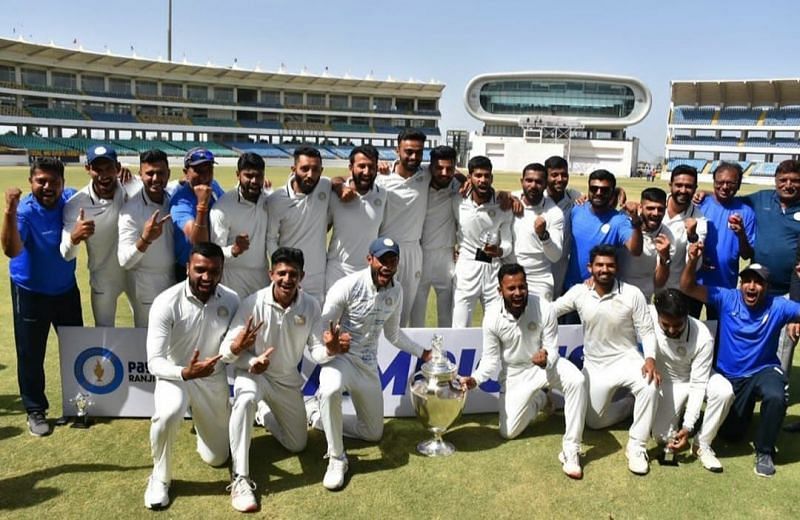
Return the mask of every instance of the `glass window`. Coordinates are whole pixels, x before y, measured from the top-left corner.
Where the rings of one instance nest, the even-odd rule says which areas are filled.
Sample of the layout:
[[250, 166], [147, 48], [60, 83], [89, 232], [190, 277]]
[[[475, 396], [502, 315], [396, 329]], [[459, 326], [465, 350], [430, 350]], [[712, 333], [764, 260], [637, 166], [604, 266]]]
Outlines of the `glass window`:
[[436, 100], [421, 99], [417, 101], [418, 106], [418, 110], [423, 111], [436, 111]]
[[284, 103], [287, 105], [294, 105], [299, 106], [304, 104], [303, 98], [303, 94], [299, 92], [284, 92]]
[[82, 75], [81, 80], [82, 90], [86, 92], [105, 92], [105, 82], [103, 77], [99, 76]]
[[393, 104], [391, 98], [385, 97], [373, 97], [373, 109], [377, 111], [391, 111]]
[[320, 107], [325, 107], [325, 95], [323, 94], [311, 93], [306, 94], [307, 105], [311, 106]]
[[204, 85], [188, 85], [187, 90], [187, 94], [189, 99], [198, 100], [208, 100], [208, 87]]
[[280, 105], [280, 92], [276, 91], [261, 91], [261, 102], [265, 104]]
[[148, 81], [136, 80], [135, 86], [137, 95], [148, 96], [158, 96], [158, 90], [157, 83]]
[[131, 94], [131, 84], [130, 80], [126, 79], [116, 78], [109, 78], [109, 92], [117, 94], [124, 94], [128, 95]]
[[46, 86], [46, 73], [44, 70], [28, 69], [22, 68], [22, 83], [24, 84], [40, 86]]
[[352, 108], [366, 111], [370, 110], [369, 98], [365, 96], [352, 96], [351, 100], [352, 102]]
[[233, 88], [223, 87], [214, 87], [214, 100], [222, 102], [234, 102], [234, 92]]
[[181, 98], [183, 97], [183, 90], [182, 85], [173, 83], [162, 83], [162, 96], [168, 97]]
[[348, 97], [345, 95], [330, 95], [329, 97], [330, 103], [330, 107], [333, 108], [344, 109], [348, 108]]
[[52, 86], [59, 88], [72, 90], [76, 89], [76, 78], [75, 74], [68, 73], [64, 72], [51, 72], [51, 78]]
[[16, 78], [15, 69], [13, 66], [0, 65], [0, 81], [9, 82], [16, 82]]
[[399, 112], [408, 113], [413, 112], [414, 108], [414, 103], [413, 99], [405, 99], [397, 98], [396, 101], [396, 108]]
[[311, 123], [320, 123], [324, 124], [325, 122], [325, 115], [309, 114], [306, 117], [306, 122]]

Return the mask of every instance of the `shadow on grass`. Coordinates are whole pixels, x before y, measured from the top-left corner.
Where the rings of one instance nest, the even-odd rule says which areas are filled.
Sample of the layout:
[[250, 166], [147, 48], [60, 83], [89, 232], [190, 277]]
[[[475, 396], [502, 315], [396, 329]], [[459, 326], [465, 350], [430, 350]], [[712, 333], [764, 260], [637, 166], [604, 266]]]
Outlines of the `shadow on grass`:
[[0, 395], [0, 416], [24, 415], [25, 413], [21, 403], [21, 398], [16, 394], [11, 394], [5, 395]]
[[14, 426], [5, 426], [0, 428], [0, 440], [2, 440], [18, 436], [23, 432], [22, 428]]
[[64, 490], [57, 487], [40, 486], [41, 482], [50, 478], [70, 473], [82, 474], [97, 472], [119, 472], [140, 470], [149, 468], [149, 466], [135, 466], [129, 467], [107, 464], [65, 464], [5, 479], [0, 479], [0, 510], [12, 510], [36, 506], [61, 495]]

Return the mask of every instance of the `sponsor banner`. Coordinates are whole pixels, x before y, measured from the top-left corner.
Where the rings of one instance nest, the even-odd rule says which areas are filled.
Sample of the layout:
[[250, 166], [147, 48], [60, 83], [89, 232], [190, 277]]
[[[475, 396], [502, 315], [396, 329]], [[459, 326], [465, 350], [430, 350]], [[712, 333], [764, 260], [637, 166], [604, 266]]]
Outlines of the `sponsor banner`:
[[[63, 415], [76, 416], [75, 406], [69, 400], [79, 393], [88, 394], [94, 403], [89, 409], [89, 415], [107, 417], [151, 417], [153, 412], [153, 391], [156, 378], [148, 372], [145, 343], [147, 329], [60, 327], [58, 332], [59, 340], [63, 403]], [[381, 336], [378, 359], [384, 402], [384, 416], [389, 417], [415, 416], [408, 393], [408, 379], [420, 369], [421, 364], [419, 360], [393, 346]], [[429, 345], [434, 334], [442, 334], [448, 357], [456, 364], [459, 375], [470, 375], [480, 361], [482, 334], [480, 328], [469, 329], [405, 329], [406, 334], [420, 344]], [[497, 412], [497, 393], [500, 387], [496, 381], [489, 381], [469, 393], [464, 413]], [[559, 348], [561, 355], [582, 366], [582, 326], [559, 326]], [[319, 367], [308, 357], [304, 357], [299, 367], [306, 380], [303, 391], [306, 396], [314, 395], [318, 386]], [[228, 368], [229, 381], [232, 385], [233, 369]]]

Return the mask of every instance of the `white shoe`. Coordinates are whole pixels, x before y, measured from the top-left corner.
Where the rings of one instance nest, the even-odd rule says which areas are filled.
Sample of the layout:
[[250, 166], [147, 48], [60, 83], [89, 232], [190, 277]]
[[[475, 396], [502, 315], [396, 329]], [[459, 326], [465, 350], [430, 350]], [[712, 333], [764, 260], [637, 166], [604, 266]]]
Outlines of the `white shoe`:
[[228, 487], [227, 485], [226, 490], [230, 491], [232, 507], [237, 511], [242, 512], [252, 512], [257, 510], [257, 504], [255, 496], [253, 492], [256, 487], [255, 483], [245, 476], [241, 475], [237, 475]]
[[257, 425], [262, 427], [266, 427], [265, 422], [265, 417], [270, 411], [270, 409], [264, 400], [259, 400], [257, 404], [257, 408], [255, 416], [255, 421]]
[[562, 464], [562, 471], [569, 477], [575, 479], [582, 479], [582, 469], [580, 465], [579, 455], [577, 451], [568, 455], [563, 451], [558, 456], [559, 460]]
[[628, 469], [633, 473], [639, 475], [646, 475], [649, 471], [649, 461], [645, 447], [636, 447], [626, 449], [626, 456], [628, 460]]
[[715, 473], [721, 473], [723, 470], [721, 463], [713, 450], [710, 446], [705, 446], [693, 445], [692, 452], [700, 461], [703, 467], [708, 470]]
[[163, 509], [169, 505], [169, 486], [151, 475], [148, 480], [147, 487], [144, 496], [144, 503], [146, 508], [154, 510]]
[[330, 457], [328, 467], [323, 479], [323, 486], [329, 490], [335, 490], [339, 489], [343, 486], [346, 472], [348, 471], [348, 461], [345, 454], [340, 458]]
[[309, 426], [313, 428], [317, 428], [317, 424], [320, 420], [321, 415], [319, 401], [318, 397], [315, 395], [305, 400], [305, 406], [307, 421]]

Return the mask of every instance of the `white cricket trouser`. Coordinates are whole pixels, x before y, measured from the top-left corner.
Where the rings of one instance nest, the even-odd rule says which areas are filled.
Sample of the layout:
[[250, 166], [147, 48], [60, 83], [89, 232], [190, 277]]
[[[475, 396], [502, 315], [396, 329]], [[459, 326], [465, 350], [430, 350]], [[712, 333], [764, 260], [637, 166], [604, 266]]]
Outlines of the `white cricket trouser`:
[[412, 241], [399, 243], [400, 253], [398, 267], [394, 280], [402, 286], [403, 290], [403, 302], [400, 325], [402, 327], [408, 327], [410, 322], [411, 310], [415, 300], [421, 278], [422, 262], [422, 250], [419, 241]]
[[130, 301], [133, 313], [134, 322], [134, 326], [138, 328], [147, 328], [149, 321], [149, 312], [153, 301], [162, 291], [175, 284], [174, 271], [171, 266], [167, 266], [166, 272], [158, 273], [135, 270], [131, 270], [126, 273], [127, 281], [132, 291], [132, 297]]
[[125, 272], [121, 269], [112, 269], [91, 273], [90, 290], [91, 306], [96, 327], [114, 327], [117, 307], [117, 301], [122, 292], [126, 293], [129, 303], [134, 300], [132, 287], [128, 286]]
[[500, 435], [509, 439], [517, 437], [538, 414], [541, 401], [534, 398], [546, 386], [563, 391], [565, 402], [565, 433], [562, 440], [563, 450], [567, 453], [576, 453], [580, 450], [587, 403], [587, 395], [584, 376], [572, 363], [560, 357], [553, 366], [547, 370], [534, 365], [523, 368], [509, 367], [499, 395], [499, 403]]
[[617, 388], [624, 387], [631, 392], [635, 400], [633, 408], [633, 422], [629, 430], [628, 447], [645, 447], [651, 431], [658, 401], [658, 390], [654, 380], [647, 384], [641, 370], [645, 360], [637, 351], [630, 351], [609, 364], [594, 365], [587, 360], [584, 365], [583, 371], [588, 386], [589, 404], [587, 410], [586, 423], [590, 428], [597, 429], [605, 428], [617, 423], [626, 418], [630, 411], [629, 406], [619, 406], [623, 402], [610, 403]]
[[[377, 369], [366, 365], [353, 355], [337, 355], [333, 360], [322, 365], [319, 378], [320, 417], [328, 445], [328, 456], [340, 458], [344, 454], [343, 435], [372, 442], [378, 441], [382, 437], [384, 424], [382, 391]], [[349, 392], [356, 415], [343, 416], [342, 405], [342, 395], [344, 391]]]
[[437, 323], [439, 328], [450, 328], [452, 321], [453, 293], [453, 283], [455, 264], [453, 257], [453, 246], [444, 248], [428, 249], [422, 249], [422, 267], [420, 281], [416, 296], [411, 311], [410, 326], [416, 328], [425, 327], [428, 297], [431, 287], [435, 290], [437, 305]]
[[211, 466], [219, 466], [225, 463], [228, 458], [229, 449], [228, 426], [230, 416], [229, 393], [228, 385], [224, 369], [209, 377], [184, 381], [157, 379], [154, 392], [155, 411], [151, 421], [150, 437], [151, 449], [154, 465], [153, 476], [162, 482], [170, 484], [172, 476], [172, 449], [181, 423], [190, 406], [197, 439], [197, 450], [202, 460]]
[[235, 292], [242, 299], [267, 286], [270, 282], [267, 271], [267, 266], [260, 268], [244, 268], [232, 266], [224, 266], [221, 283]]
[[456, 263], [454, 286], [454, 294], [452, 328], [466, 328], [471, 326], [472, 314], [477, 300], [481, 301], [484, 311], [490, 303], [499, 298], [497, 274], [500, 264], [496, 262], [490, 263], [465, 258], [461, 255]]
[[303, 451], [307, 442], [307, 421], [301, 387], [285, 385], [279, 382], [271, 380], [263, 375], [254, 375], [237, 368], [234, 383], [234, 399], [229, 428], [232, 468], [235, 474], [249, 476], [249, 452], [252, 436], [252, 427], [257, 404], [263, 398], [271, 410], [264, 418], [265, 424], [272, 434], [284, 448], [293, 453]]
[[325, 272], [320, 273], [305, 273], [304, 277], [300, 284], [303, 291], [307, 294], [317, 299], [321, 306], [325, 298]]
[[[665, 442], [670, 429], [676, 432], [682, 427], [680, 420], [688, 400], [690, 386], [689, 382], [679, 382], [675, 383], [663, 378], [659, 390], [659, 401], [653, 427], [653, 436], [657, 442]], [[734, 395], [730, 383], [720, 374], [712, 373], [706, 388], [706, 406], [701, 428], [696, 438], [700, 446], [710, 446], [723, 422], [733, 401]]]
[[537, 274], [533, 274], [526, 271], [526, 279], [529, 293], [534, 294], [539, 297], [539, 298], [549, 302], [553, 301], [553, 292], [554, 288], [553, 283], [553, 277], [552, 273], [548, 272]]

